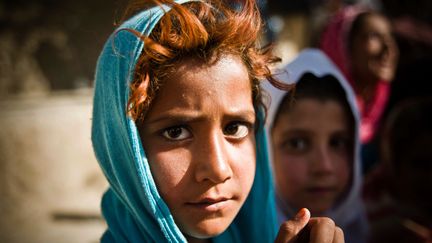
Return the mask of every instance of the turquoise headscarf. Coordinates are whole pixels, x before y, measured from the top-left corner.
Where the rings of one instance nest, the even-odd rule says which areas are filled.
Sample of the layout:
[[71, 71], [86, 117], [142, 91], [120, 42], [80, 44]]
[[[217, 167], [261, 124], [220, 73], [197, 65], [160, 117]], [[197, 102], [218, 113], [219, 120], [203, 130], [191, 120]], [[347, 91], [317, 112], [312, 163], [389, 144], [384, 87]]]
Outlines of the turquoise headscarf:
[[[127, 116], [126, 107], [129, 95], [129, 88], [137, 61], [143, 49], [144, 43], [133, 34], [128, 31], [117, 31], [112, 34], [106, 43], [98, 61], [96, 70], [92, 130], [92, 141], [96, 157], [110, 185], [102, 199], [102, 213], [107, 222], [108, 228], [100, 241], [105, 242], [186, 242], [185, 238], [174, 221], [172, 214], [164, 201], [159, 194], [150, 170], [149, 163], [142, 145], [136, 125], [133, 120]], [[212, 240], [216, 242], [273, 242], [277, 230], [271, 171], [269, 165], [263, 121], [256, 134], [257, 144], [257, 164], [253, 187], [246, 201], [236, 218], [226, 231]], [[136, 15], [124, 23], [119, 29], [133, 29], [144, 35], [148, 36], [165, 12], [170, 10], [167, 6], [148, 9]], [[179, 5], [190, 0], [178, 0]]]

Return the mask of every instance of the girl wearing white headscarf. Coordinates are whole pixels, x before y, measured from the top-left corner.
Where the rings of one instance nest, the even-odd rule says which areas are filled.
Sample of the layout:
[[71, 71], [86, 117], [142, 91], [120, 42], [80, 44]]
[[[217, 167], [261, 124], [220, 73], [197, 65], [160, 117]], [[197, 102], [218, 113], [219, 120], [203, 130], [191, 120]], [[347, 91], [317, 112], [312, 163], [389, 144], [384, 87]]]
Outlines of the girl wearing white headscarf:
[[269, 137], [271, 155], [275, 174], [276, 192], [276, 201], [278, 209], [278, 218], [280, 223], [293, 217], [295, 212], [300, 208], [305, 207], [309, 208], [314, 216], [326, 216], [331, 218], [343, 229], [346, 242], [365, 242], [367, 235], [367, 220], [360, 194], [362, 180], [361, 176], [359, 152], [359, 114], [354, 94], [349, 84], [338, 69], [323, 52], [317, 49], [307, 49], [302, 52], [276, 76], [280, 80], [296, 85], [293, 91], [285, 92], [266, 84], [264, 87], [271, 97], [271, 102], [268, 112], [268, 118], [266, 126]]

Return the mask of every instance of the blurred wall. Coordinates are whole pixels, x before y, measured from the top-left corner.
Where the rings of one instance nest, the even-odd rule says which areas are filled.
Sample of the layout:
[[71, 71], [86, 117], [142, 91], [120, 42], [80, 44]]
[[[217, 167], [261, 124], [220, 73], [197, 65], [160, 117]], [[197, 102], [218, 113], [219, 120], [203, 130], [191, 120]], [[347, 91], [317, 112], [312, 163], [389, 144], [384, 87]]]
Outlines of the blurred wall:
[[101, 173], [92, 151], [90, 137], [91, 113], [91, 90], [84, 90], [78, 93], [57, 94], [44, 97], [34, 97], [0, 101], [0, 159], [0, 213], [0, 242], [97, 242], [106, 227], [100, 215], [99, 205], [101, 196], [107, 185], [105, 179]]
[[116, 0], [73, 0], [39, 0], [35, 1], [17, 0], [1, 0], [0, 5], [0, 210], [0, 242], [98, 242], [100, 237], [106, 226], [100, 214], [100, 203], [101, 195], [107, 187], [107, 183], [100, 170], [93, 153], [90, 138], [93, 75], [97, 57], [106, 39], [113, 29], [115, 20], [120, 18], [126, 1]]
[[42, 92], [47, 92], [84, 87], [90, 87], [92, 83], [95, 64], [99, 53], [106, 39], [113, 29], [115, 20], [119, 18], [126, 0], [110, 0], [106, 1], [98, 0], [87, 1], [81, 0], [66, 0], [62, 1], [50, 0], [1, 0], [0, 5], [0, 47], [2, 51], [0, 57], [0, 95]]

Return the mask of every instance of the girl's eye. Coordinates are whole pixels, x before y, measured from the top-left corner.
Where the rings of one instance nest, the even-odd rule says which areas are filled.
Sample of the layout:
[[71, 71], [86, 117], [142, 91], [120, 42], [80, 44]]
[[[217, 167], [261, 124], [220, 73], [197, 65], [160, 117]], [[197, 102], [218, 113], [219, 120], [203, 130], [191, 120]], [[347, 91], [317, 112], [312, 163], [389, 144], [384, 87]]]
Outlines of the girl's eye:
[[349, 148], [350, 144], [349, 139], [341, 137], [335, 137], [330, 140], [330, 146], [335, 149], [341, 150], [345, 150]]
[[168, 139], [169, 140], [174, 140], [174, 141], [186, 139], [190, 137], [191, 135], [191, 134], [185, 127], [177, 126], [176, 127], [172, 127], [168, 128], [163, 131], [162, 136]]
[[306, 141], [303, 139], [292, 139], [290, 142], [290, 146], [295, 149], [300, 150], [305, 149], [306, 147]]
[[305, 151], [308, 147], [308, 142], [306, 139], [302, 138], [289, 138], [291, 139], [287, 139], [282, 145], [285, 150], [292, 152], [298, 152]]
[[379, 33], [375, 32], [371, 32], [367, 33], [367, 40], [370, 41], [374, 41], [379, 40], [381, 36], [380, 35]]
[[249, 126], [240, 122], [234, 122], [227, 125], [224, 130], [224, 134], [228, 136], [233, 138], [240, 139], [246, 137], [249, 133]]

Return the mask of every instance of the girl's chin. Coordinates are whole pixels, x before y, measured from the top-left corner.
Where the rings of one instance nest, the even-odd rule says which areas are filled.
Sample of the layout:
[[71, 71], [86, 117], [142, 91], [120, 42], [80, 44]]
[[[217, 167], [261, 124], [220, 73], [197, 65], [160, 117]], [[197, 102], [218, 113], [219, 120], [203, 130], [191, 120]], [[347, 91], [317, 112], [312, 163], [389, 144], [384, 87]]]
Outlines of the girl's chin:
[[215, 237], [223, 233], [229, 226], [231, 222], [227, 223], [223, 222], [208, 222], [210, 223], [206, 223], [198, 225], [190, 229], [185, 232], [187, 238], [189, 242], [193, 240], [199, 240], [197, 239], [203, 240]]
[[218, 232], [211, 233], [203, 232], [191, 232], [190, 234], [186, 235], [185, 236], [187, 240], [187, 242], [208, 242], [205, 240], [210, 240], [210, 239], [219, 235], [223, 233], [225, 231], [222, 231]]
[[390, 82], [393, 80], [395, 71], [393, 67], [384, 67], [380, 66], [375, 69], [375, 73], [378, 79], [381, 80], [385, 81]]

